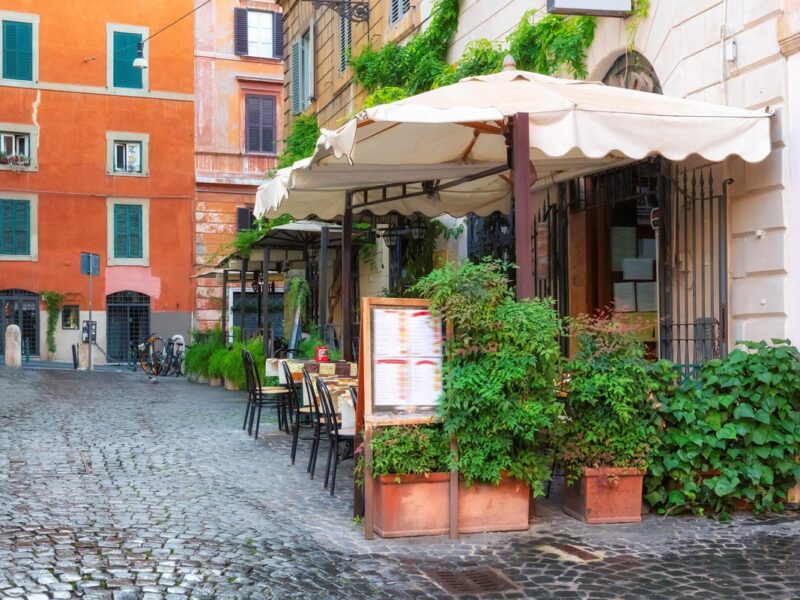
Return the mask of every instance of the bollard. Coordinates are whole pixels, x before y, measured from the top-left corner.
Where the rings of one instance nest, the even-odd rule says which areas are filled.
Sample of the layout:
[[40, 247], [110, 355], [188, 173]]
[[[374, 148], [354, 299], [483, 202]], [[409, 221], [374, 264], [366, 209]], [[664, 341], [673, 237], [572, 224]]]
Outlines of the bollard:
[[7, 327], [5, 333], [5, 363], [6, 367], [21, 368], [21, 353], [22, 349], [21, 340], [21, 332], [19, 326], [12, 324]]
[[76, 344], [73, 344], [71, 347], [72, 350], [73, 366], [74, 369], [77, 370], [79, 366], [78, 353], [78, 348]]

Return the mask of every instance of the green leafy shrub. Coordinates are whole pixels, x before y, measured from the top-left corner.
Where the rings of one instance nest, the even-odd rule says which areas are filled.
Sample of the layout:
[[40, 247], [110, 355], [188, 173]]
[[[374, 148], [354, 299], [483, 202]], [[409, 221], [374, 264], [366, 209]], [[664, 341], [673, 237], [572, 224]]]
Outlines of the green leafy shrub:
[[47, 323], [46, 336], [47, 348], [50, 353], [55, 353], [57, 349], [55, 339], [55, 331], [65, 296], [58, 292], [45, 290], [41, 292], [41, 297], [42, 301], [45, 305], [47, 313]]
[[[448, 472], [450, 468], [450, 456], [449, 437], [440, 426], [431, 425], [429, 426], [398, 426], [375, 428], [371, 444], [373, 453], [372, 476], [376, 477], [390, 475], [426, 475], [430, 473]], [[360, 452], [355, 475], [363, 480], [364, 457]]]
[[648, 368], [643, 345], [636, 336], [636, 325], [615, 321], [611, 312], [600, 312], [593, 316], [586, 315], [572, 319], [572, 329], [578, 340], [578, 349], [574, 359], [568, 363], [566, 370], [569, 375], [568, 392], [564, 402], [566, 419], [560, 420], [556, 435], [568, 481], [574, 481], [581, 475], [583, 467], [621, 467], [646, 469], [659, 442], [656, 425], [657, 413], [650, 397], [652, 384], [648, 375]]
[[208, 377], [223, 377], [224, 369], [224, 363], [230, 350], [225, 347], [220, 347], [213, 352], [208, 362]]
[[556, 398], [555, 382], [560, 371], [561, 356], [558, 340], [563, 328], [551, 301], [538, 299], [516, 302], [506, 274], [511, 266], [504, 262], [487, 259], [478, 264], [467, 262], [459, 266], [448, 264], [431, 272], [416, 284], [415, 291], [431, 301], [431, 310], [441, 313], [452, 326], [453, 334], [445, 343], [444, 393], [439, 406], [446, 433], [455, 437], [458, 443], [457, 467], [468, 486], [476, 481], [498, 484], [506, 472], [527, 482], [538, 496], [543, 492], [542, 482], [550, 476], [546, 454], [547, 435], [562, 409]]
[[698, 379], [683, 379], [675, 366], [663, 360], [652, 367], [660, 413], [663, 419], [662, 444], [646, 481], [647, 500], [662, 511], [689, 510], [699, 513], [708, 510], [725, 518], [737, 504], [750, 503], [756, 512], [782, 510], [787, 490], [800, 479], [800, 467], [795, 460], [800, 443], [800, 352], [785, 340], [772, 340], [773, 344], [748, 342], [742, 343], [746, 350], [735, 349], [727, 358], [709, 361], [701, 368]]
[[215, 351], [223, 347], [221, 328], [217, 325], [214, 329], [204, 332], [194, 331], [192, 336], [193, 342], [186, 351], [184, 362], [187, 373], [209, 377], [209, 362]]

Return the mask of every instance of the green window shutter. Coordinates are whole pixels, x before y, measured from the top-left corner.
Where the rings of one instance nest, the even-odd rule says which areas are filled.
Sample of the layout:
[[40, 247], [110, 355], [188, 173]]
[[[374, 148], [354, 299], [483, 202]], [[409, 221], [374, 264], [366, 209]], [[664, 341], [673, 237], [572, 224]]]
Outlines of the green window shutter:
[[142, 249], [142, 207], [138, 205], [128, 205], [120, 204], [114, 206], [114, 252], [115, 258], [142, 258], [143, 254]]
[[143, 89], [142, 69], [133, 68], [133, 62], [137, 56], [138, 45], [142, 40], [142, 34], [114, 31], [113, 36], [113, 86], [121, 88]]
[[304, 92], [302, 84], [303, 78], [303, 68], [302, 43], [299, 39], [292, 43], [291, 52], [291, 104], [292, 114], [297, 114], [301, 113], [305, 103]]
[[142, 207], [139, 205], [128, 205], [128, 238], [129, 242], [128, 251], [129, 258], [142, 258]]
[[6, 79], [32, 81], [33, 77], [33, 27], [31, 23], [11, 21], [2, 21], [3, 46], [2, 51], [3, 58], [2, 65], [2, 76]]
[[17, 255], [30, 255], [30, 202], [25, 200], [1, 200], [0, 205], [0, 254]]

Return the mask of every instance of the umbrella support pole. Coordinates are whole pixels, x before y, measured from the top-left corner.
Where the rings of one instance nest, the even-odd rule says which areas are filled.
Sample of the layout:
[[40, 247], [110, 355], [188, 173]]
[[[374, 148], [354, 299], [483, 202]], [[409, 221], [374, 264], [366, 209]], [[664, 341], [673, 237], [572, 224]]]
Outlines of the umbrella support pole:
[[511, 138], [511, 156], [513, 163], [514, 207], [514, 215], [516, 263], [518, 267], [516, 290], [518, 300], [534, 297], [533, 265], [532, 254], [532, 227], [531, 187], [535, 182], [535, 176], [532, 172], [529, 153], [529, 113], [515, 113], [513, 120], [513, 126]]
[[353, 192], [349, 190], [345, 196], [345, 206], [342, 220], [341, 291], [342, 331], [342, 350], [344, 359], [349, 362], [353, 362], [352, 339], [351, 322], [352, 318], [351, 299], [352, 240], [353, 214], [352, 204]]

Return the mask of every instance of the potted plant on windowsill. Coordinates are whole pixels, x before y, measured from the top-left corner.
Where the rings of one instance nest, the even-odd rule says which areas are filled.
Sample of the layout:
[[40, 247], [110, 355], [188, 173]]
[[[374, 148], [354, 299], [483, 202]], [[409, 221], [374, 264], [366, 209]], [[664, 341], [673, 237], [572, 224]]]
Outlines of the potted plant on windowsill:
[[[395, 426], [375, 429], [371, 445], [373, 453], [371, 472], [375, 480], [373, 501], [374, 505], [375, 530], [384, 538], [443, 534], [449, 532], [449, 440], [440, 425], [424, 426]], [[356, 476], [363, 479], [364, 467], [363, 454], [359, 453]]]
[[570, 515], [588, 523], [640, 522], [643, 477], [658, 443], [656, 409], [651, 398], [651, 385], [643, 345], [637, 337], [635, 323], [625, 324], [615, 321], [610, 311], [602, 311], [593, 317], [583, 316], [572, 320], [573, 332], [579, 338], [576, 357], [566, 366], [569, 374], [568, 391], [564, 400], [565, 416], [559, 422], [557, 435], [566, 478], [564, 509]]
[[457, 441], [458, 453], [454, 458], [461, 480], [459, 495], [459, 531], [466, 532], [525, 530], [529, 526], [529, 497], [543, 494], [543, 482], [549, 478], [548, 433], [562, 409], [556, 398], [555, 381], [560, 370], [561, 356], [558, 340], [563, 328], [550, 300], [516, 301], [507, 274], [514, 265], [487, 259], [480, 263], [449, 264], [435, 270], [418, 282], [414, 291], [431, 300], [431, 310], [440, 312], [448, 325], [443, 372], [444, 393], [439, 406], [445, 431]]

